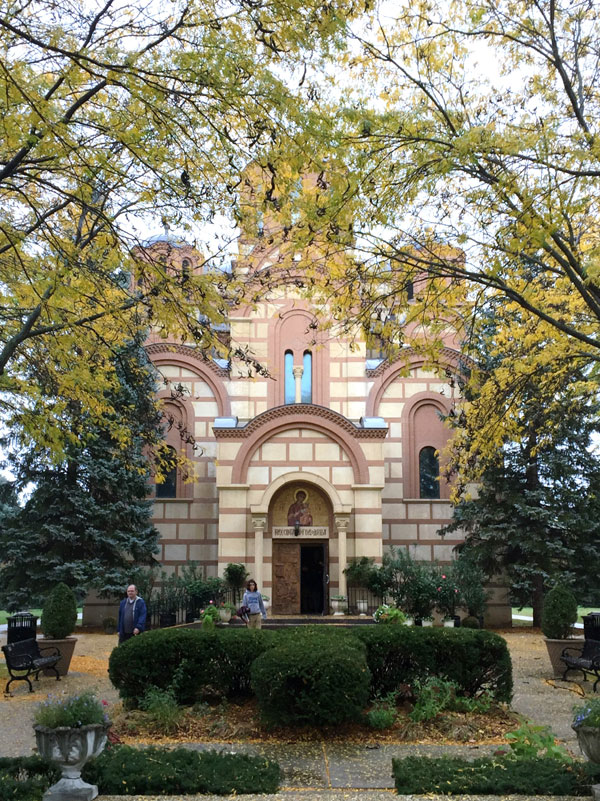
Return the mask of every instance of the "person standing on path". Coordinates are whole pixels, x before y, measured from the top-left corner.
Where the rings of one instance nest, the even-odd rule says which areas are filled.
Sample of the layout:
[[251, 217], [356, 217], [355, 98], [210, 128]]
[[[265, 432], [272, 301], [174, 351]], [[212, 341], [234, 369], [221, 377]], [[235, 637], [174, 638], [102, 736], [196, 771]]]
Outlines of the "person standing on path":
[[260, 629], [262, 620], [266, 620], [266, 612], [261, 594], [258, 590], [256, 582], [252, 579], [247, 582], [247, 587], [243, 597], [242, 604], [249, 608], [249, 617], [248, 628]]
[[134, 636], [141, 634], [145, 630], [147, 611], [146, 605], [143, 599], [138, 595], [136, 586], [132, 584], [127, 587], [127, 597], [121, 601], [119, 609], [118, 624], [119, 644], [121, 644]]

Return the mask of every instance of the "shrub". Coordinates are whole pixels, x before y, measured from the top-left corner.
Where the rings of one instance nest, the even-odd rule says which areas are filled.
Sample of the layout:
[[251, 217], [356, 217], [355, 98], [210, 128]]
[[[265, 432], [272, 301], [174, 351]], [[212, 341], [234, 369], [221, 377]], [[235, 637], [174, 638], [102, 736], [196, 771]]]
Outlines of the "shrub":
[[225, 581], [229, 586], [235, 589], [243, 587], [248, 576], [249, 575], [244, 564], [242, 563], [228, 563], [225, 568], [223, 573]]
[[386, 729], [392, 727], [396, 721], [397, 717], [397, 710], [396, 703], [397, 693], [389, 693], [386, 697], [375, 699], [372, 707], [367, 714], [367, 718], [369, 725], [373, 728], [380, 730]]
[[250, 666], [254, 660], [277, 642], [283, 632], [262, 630], [254, 630], [253, 629], [226, 629], [219, 631], [217, 637], [219, 645], [219, 679], [226, 697], [248, 696], [252, 694], [250, 671]]
[[356, 586], [369, 589], [372, 576], [377, 569], [374, 565], [374, 558], [363, 556], [359, 558], [352, 558], [349, 562], [347, 567], [343, 571], [346, 576], [348, 584], [352, 586]]
[[263, 720], [269, 724], [282, 725], [333, 725], [359, 717], [369, 698], [370, 675], [363, 650], [351, 636], [303, 636], [282, 638], [280, 644], [268, 650], [256, 659], [251, 666], [252, 687], [256, 695]]
[[73, 632], [77, 621], [77, 605], [75, 596], [72, 590], [64, 583], [59, 583], [51, 591], [43, 606], [41, 621], [41, 627], [45, 636], [55, 639], [63, 639]]
[[367, 649], [367, 663], [372, 675], [371, 696], [382, 695], [397, 689], [403, 684], [413, 684], [416, 679], [431, 676], [437, 676], [457, 683], [457, 693], [475, 697], [486, 691], [497, 701], [510, 701], [512, 694], [512, 665], [505, 640], [493, 632], [442, 628], [417, 628], [401, 626], [375, 626], [371, 627], [357, 627], [353, 635], [363, 641]]
[[173, 685], [167, 689], [160, 689], [154, 686], [147, 689], [139, 704], [140, 709], [147, 713], [151, 725], [157, 730], [161, 732], [170, 733], [176, 729], [178, 723], [181, 718], [181, 710], [177, 703], [176, 694]]
[[38, 801], [49, 787], [60, 779], [61, 771], [55, 764], [38, 756], [6, 758], [0, 757], [0, 801]]
[[403, 611], [394, 606], [387, 604], [381, 604], [374, 613], [373, 617], [376, 623], [391, 624], [404, 624], [406, 621], [406, 616]]
[[564, 639], [569, 637], [573, 625], [577, 619], [577, 601], [571, 590], [558, 584], [545, 595], [541, 626], [543, 634], [550, 639]]
[[153, 747], [141, 749], [125, 746], [117, 746], [105, 751], [96, 759], [86, 765], [81, 776], [86, 781], [98, 785], [100, 793], [108, 795], [213, 794], [271, 793], [277, 792], [281, 778], [281, 772], [278, 764], [265, 758], [238, 754], [227, 754], [213, 751], [199, 752], [181, 748], [171, 750]]
[[436, 677], [431, 676], [423, 681], [418, 680], [414, 683], [414, 687], [417, 698], [415, 705], [409, 715], [412, 721], [419, 722], [435, 718], [440, 712], [449, 707], [456, 690], [456, 685], [452, 682]]
[[482, 758], [470, 762], [459, 758], [443, 757], [439, 758], [407, 757], [403, 759], [393, 759], [393, 771], [396, 789], [399, 794], [442, 794], [503, 795], [513, 793], [521, 795], [588, 795], [591, 777], [600, 775], [600, 767], [589, 767], [588, 763], [578, 763], [568, 766], [556, 759], [540, 758], [519, 759], [513, 758]]
[[461, 621], [461, 628], [479, 629], [481, 627], [478, 618], [474, 616], [470, 615], [466, 617]]
[[173, 683], [173, 677], [177, 670], [179, 679], [174, 689], [178, 703], [193, 703], [199, 687], [214, 683], [218, 680], [218, 667], [214, 660], [216, 641], [216, 635], [192, 629], [162, 629], [148, 632], [129, 640], [113, 650], [109, 660], [109, 677], [123, 699], [138, 704], [150, 686], [167, 690]]

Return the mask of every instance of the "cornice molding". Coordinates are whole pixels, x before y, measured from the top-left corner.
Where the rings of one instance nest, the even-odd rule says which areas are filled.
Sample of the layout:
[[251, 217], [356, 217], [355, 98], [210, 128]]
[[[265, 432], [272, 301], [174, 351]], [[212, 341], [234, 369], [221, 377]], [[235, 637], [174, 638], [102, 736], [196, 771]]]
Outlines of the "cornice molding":
[[329, 423], [334, 427], [343, 431], [356, 439], [371, 439], [382, 440], [387, 436], [388, 428], [361, 428], [356, 426], [343, 415], [328, 408], [314, 404], [304, 404], [288, 404], [270, 409], [256, 416], [245, 427], [227, 428], [217, 428], [213, 429], [216, 439], [246, 439], [252, 436], [266, 425], [274, 421], [279, 421], [283, 424], [289, 421], [290, 427], [310, 424], [311, 420], [322, 424], [321, 425]]

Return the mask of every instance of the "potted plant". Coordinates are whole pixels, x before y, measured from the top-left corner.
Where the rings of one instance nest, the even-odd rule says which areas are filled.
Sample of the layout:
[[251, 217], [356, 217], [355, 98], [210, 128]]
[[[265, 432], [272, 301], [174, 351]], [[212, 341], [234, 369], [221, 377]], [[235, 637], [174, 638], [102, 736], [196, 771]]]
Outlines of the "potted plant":
[[241, 592], [249, 575], [248, 571], [243, 563], [228, 563], [223, 572], [223, 577], [227, 586], [229, 586], [233, 591], [233, 597], [235, 602], [239, 601], [241, 597]]
[[562, 678], [564, 671], [564, 666], [561, 661], [560, 657], [565, 647], [569, 646], [573, 633], [573, 625], [577, 619], [577, 603], [574, 594], [566, 587], [558, 584], [545, 595], [541, 626], [553, 671], [553, 678]]
[[576, 733], [581, 751], [589, 761], [600, 763], [600, 698], [588, 699], [582, 706], [574, 707], [574, 719], [572, 724], [572, 728]]
[[[62, 655], [56, 666], [60, 676], [65, 676], [68, 672], [77, 638], [69, 636], [75, 628], [77, 620], [77, 605], [74, 593], [66, 584], [60, 583], [54, 587], [44, 602], [41, 619], [41, 627], [44, 637], [44, 646], [56, 646]], [[50, 672], [44, 675], [53, 675]]]
[[34, 718], [35, 723], [34, 728], [38, 752], [42, 757], [56, 762], [61, 770], [62, 778], [44, 794], [44, 801], [56, 801], [75, 798], [90, 801], [98, 795], [98, 788], [81, 780], [81, 770], [87, 761], [97, 756], [103, 749], [106, 743], [110, 725], [105, 702], [98, 700], [92, 692], [87, 691], [78, 695], [68, 696], [48, 696], [47, 700], [38, 706]]
[[200, 619], [202, 622], [203, 629], [212, 629], [217, 622], [221, 620], [220, 612], [220, 608], [215, 605], [211, 599], [205, 608], [200, 610]]
[[219, 616], [221, 622], [225, 623], [229, 623], [232, 617], [236, 611], [236, 607], [232, 603], [228, 602], [221, 602], [218, 608]]
[[334, 616], [340, 616], [344, 615], [344, 609], [343, 605], [346, 601], [346, 596], [342, 595], [332, 595], [330, 598]]

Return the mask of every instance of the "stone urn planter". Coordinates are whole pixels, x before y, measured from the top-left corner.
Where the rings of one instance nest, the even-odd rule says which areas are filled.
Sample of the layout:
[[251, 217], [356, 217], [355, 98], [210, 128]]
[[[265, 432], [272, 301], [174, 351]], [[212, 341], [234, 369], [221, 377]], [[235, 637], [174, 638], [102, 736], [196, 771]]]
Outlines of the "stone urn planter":
[[364, 599], [360, 599], [362, 600], [357, 600], [357, 605], [358, 611], [361, 616], [366, 615], [368, 610], [368, 601]]
[[224, 608], [219, 608], [219, 618], [222, 623], [229, 623], [232, 617], [232, 613], [230, 609]]
[[62, 773], [61, 779], [47, 790], [43, 797], [43, 801], [90, 801], [98, 795], [98, 786], [86, 783], [81, 778], [81, 772], [86, 762], [99, 755], [106, 744], [110, 724], [90, 724], [77, 728], [58, 727], [54, 728], [38, 725], [34, 726], [38, 752], [42, 757], [56, 762]]
[[335, 597], [334, 595], [331, 599], [331, 604], [333, 611], [334, 616], [344, 616], [344, 606], [346, 602], [345, 597], [341, 596]]
[[585, 726], [573, 727], [577, 736], [580, 749], [589, 761], [596, 763], [600, 763], [600, 729], [590, 726]]

